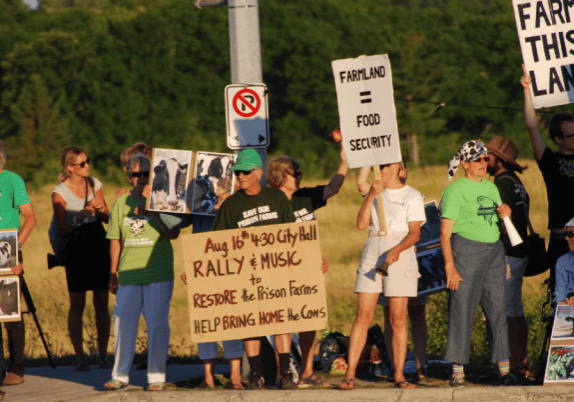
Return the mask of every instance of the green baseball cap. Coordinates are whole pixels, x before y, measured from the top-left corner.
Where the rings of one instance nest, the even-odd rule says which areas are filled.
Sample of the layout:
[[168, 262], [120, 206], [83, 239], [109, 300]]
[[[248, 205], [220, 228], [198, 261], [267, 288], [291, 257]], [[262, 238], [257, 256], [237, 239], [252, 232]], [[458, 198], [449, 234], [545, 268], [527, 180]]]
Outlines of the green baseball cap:
[[234, 170], [249, 171], [259, 168], [260, 170], [262, 167], [262, 161], [260, 156], [255, 149], [246, 149], [239, 153], [236, 164], [230, 169]]

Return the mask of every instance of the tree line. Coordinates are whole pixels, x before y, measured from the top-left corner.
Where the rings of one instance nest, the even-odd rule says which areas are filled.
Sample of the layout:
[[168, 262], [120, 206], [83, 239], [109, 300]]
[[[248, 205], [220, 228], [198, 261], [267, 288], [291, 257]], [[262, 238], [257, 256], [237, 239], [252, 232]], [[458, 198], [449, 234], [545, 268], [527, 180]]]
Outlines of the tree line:
[[[38, 10], [31, 11], [18, 0], [0, 0], [0, 136], [9, 146], [8, 168], [16, 171], [36, 186], [55, 181], [61, 149], [71, 144], [86, 149], [98, 173], [112, 177], [117, 174], [120, 150], [139, 140], [156, 147], [226, 152], [224, 88], [230, 81], [228, 9], [224, 6], [195, 9], [191, 0], [138, 0], [80, 1], [44, 0]], [[463, 141], [473, 138], [489, 139], [496, 134], [512, 137], [521, 149], [521, 156], [532, 156], [524, 124], [522, 110], [521, 57], [511, 3], [507, 0], [475, 1], [340, 0], [304, 1], [259, 0], [264, 82], [268, 85], [271, 137], [270, 154], [282, 153], [296, 157], [311, 176], [322, 177], [331, 174], [337, 165], [338, 148], [328, 140], [328, 133], [339, 125], [331, 60], [388, 53], [391, 61], [399, 131], [417, 135], [421, 164], [446, 164]], [[404, 155], [408, 145], [403, 141]]]

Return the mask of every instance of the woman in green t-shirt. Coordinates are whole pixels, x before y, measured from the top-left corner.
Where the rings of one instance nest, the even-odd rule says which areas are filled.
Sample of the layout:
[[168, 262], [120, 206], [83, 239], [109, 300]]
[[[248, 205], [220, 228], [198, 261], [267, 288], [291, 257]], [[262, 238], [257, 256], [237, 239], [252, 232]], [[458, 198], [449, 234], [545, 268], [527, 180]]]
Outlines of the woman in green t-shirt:
[[487, 320], [487, 324], [492, 331], [491, 360], [499, 366], [501, 385], [507, 385], [513, 382], [509, 370], [509, 352], [506, 313], [506, 268], [504, 247], [499, 239], [498, 220], [510, 215], [510, 209], [506, 204], [502, 204], [497, 187], [485, 178], [489, 152], [480, 141], [467, 141], [450, 162], [448, 174], [449, 181], [453, 178], [459, 165], [465, 169], [464, 177], [449, 185], [442, 194], [441, 207], [441, 245], [445, 263], [446, 281], [449, 304], [449, 317], [447, 345], [445, 359], [453, 362], [453, 375], [450, 382], [451, 387], [460, 387], [465, 385], [463, 365], [468, 363], [472, 331], [475, 315], [480, 302]]
[[112, 209], [107, 236], [110, 240], [111, 268], [110, 288], [112, 293], [117, 295], [114, 309], [115, 361], [111, 380], [103, 385], [108, 391], [128, 386], [130, 368], [133, 360], [140, 316], [142, 312], [146, 321], [148, 337], [148, 391], [163, 390], [165, 386], [165, 367], [169, 343], [170, 329], [168, 320], [170, 304], [173, 292], [173, 251], [170, 240], [178, 237], [179, 229], [169, 230], [161, 220], [157, 219], [157, 213], [145, 210], [146, 199], [152, 193], [149, 184], [150, 162], [143, 154], [139, 153], [131, 157], [127, 165], [128, 177], [134, 190], [119, 197]]

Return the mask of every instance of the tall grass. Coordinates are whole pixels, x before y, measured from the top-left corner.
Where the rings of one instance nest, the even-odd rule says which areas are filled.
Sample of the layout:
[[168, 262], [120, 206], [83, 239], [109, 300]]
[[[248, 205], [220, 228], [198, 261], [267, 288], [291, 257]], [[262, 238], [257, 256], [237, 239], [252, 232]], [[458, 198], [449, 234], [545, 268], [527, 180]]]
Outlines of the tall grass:
[[[356, 229], [356, 217], [362, 201], [355, 184], [355, 172], [350, 172], [345, 184], [337, 196], [329, 200], [327, 206], [317, 211], [320, 228], [321, 245], [323, 257], [328, 260], [330, 267], [325, 277], [328, 291], [329, 329], [349, 334], [356, 314], [356, 297], [353, 292], [356, 272], [367, 233]], [[47, 233], [52, 214], [50, 194], [55, 182], [30, 195], [38, 220], [37, 225], [24, 248], [25, 277], [37, 308], [39, 319], [53, 354], [59, 356], [73, 353], [67, 330], [67, 314], [69, 303], [64, 269], [60, 267], [48, 271], [46, 261], [46, 254], [51, 251]], [[190, 341], [189, 313], [187, 306], [187, 292], [178, 275], [184, 270], [181, 238], [174, 241], [176, 281], [170, 315], [171, 334], [170, 353], [182, 356], [196, 353], [195, 345]], [[525, 308], [530, 327], [529, 344], [532, 361], [539, 350], [544, 331], [538, 317], [541, 301], [545, 294], [542, 283], [547, 275], [525, 279]], [[521, 176], [531, 198], [531, 219], [534, 227], [542, 236], [546, 236], [547, 205], [545, 187], [542, 177], [534, 161], [519, 161], [534, 166]], [[445, 293], [431, 296], [427, 307], [429, 334], [428, 355], [439, 357], [445, 352], [447, 318]], [[428, 200], [440, 200], [441, 193], [448, 184], [445, 167], [410, 168], [408, 184], [425, 194]], [[486, 361], [488, 357], [484, 325], [478, 314], [473, 341], [472, 360]], [[32, 320], [26, 316], [27, 343], [25, 352], [28, 357], [46, 356]], [[96, 337], [94, 312], [91, 306], [91, 296], [89, 293], [84, 323], [85, 330], [86, 352], [95, 351]], [[104, 184], [104, 192], [109, 208], [114, 204], [117, 186]], [[145, 352], [145, 322], [141, 319], [140, 334], [142, 341], [138, 343], [138, 351]], [[325, 185], [325, 180], [305, 180], [303, 186]], [[382, 309], [378, 309], [374, 320], [382, 325]], [[110, 295], [110, 315], [113, 309], [114, 296]], [[113, 351], [113, 337], [108, 350]], [[190, 233], [192, 229], [184, 229], [182, 233]]]

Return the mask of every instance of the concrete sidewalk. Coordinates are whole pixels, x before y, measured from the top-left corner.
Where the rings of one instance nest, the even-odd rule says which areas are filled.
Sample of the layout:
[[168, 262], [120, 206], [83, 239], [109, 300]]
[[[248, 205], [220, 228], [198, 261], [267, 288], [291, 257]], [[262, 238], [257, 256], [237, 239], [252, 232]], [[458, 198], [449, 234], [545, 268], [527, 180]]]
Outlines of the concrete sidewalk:
[[[95, 366], [88, 372], [76, 372], [74, 366], [63, 366], [56, 369], [49, 367], [37, 367], [27, 368], [25, 383], [15, 386], [1, 387], [6, 392], [5, 401], [24, 402], [47, 402], [83, 400], [83, 402], [105, 402], [109, 401], [138, 402], [143, 400], [152, 402], [185, 401], [207, 400], [224, 402], [241, 400], [260, 401], [307, 401], [311, 402], [364, 401], [391, 401], [395, 402], [434, 401], [494, 402], [519, 401], [574, 401], [574, 388], [568, 385], [556, 386], [529, 386], [497, 387], [479, 384], [469, 384], [467, 388], [451, 389], [446, 380], [432, 380], [421, 382], [416, 389], [404, 390], [393, 388], [391, 383], [380, 380], [356, 380], [356, 385], [365, 387], [349, 391], [341, 391], [337, 389], [314, 389], [290, 391], [273, 390], [257, 391], [202, 391], [182, 389], [175, 390], [175, 385], [168, 386], [168, 390], [161, 392], [146, 392], [142, 390], [147, 384], [147, 371], [137, 370], [134, 365], [130, 374], [130, 386], [119, 391], [107, 392], [103, 390], [103, 385], [111, 376], [111, 369], [102, 370]], [[204, 375], [202, 365], [167, 365], [167, 382], [173, 383]], [[222, 364], [215, 367], [217, 374], [229, 373], [229, 365]], [[343, 377], [329, 379], [337, 385]]]

